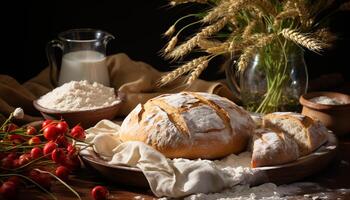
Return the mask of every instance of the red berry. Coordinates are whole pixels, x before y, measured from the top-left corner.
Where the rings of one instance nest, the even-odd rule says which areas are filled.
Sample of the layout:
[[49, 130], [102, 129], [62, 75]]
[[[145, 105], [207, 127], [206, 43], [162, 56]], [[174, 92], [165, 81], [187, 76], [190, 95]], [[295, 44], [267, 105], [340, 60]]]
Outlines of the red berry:
[[13, 160], [17, 158], [17, 154], [13, 152], [11, 153], [10, 153], [6, 156], [9, 158]]
[[63, 149], [59, 148], [55, 148], [57, 149], [53, 150], [51, 156], [52, 160], [56, 162], [57, 163], [64, 163], [64, 162], [66, 158], [65, 151], [64, 153]]
[[37, 131], [33, 126], [27, 126], [26, 133], [26, 134], [30, 135], [34, 135], [38, 132]]
[[6, 157], [2, 159], [1, 162], [1, 167], [7, 169], [11, 169], [13, 167], [13, 163], [14, 159], [7, 157]]
[[51, 179], [50, 175], [42, 173], [39, 172], [35, 170], [31, 170], [29, 174], [29, 178], [30, 178], [41, 186], [45, 188], [45, 189], [49, 189], [51, 186]]
[[68, 148], [66, 148], [68, 153], [74, 151], [76, 151], [75, 147], [71, 144], [68, 144], [67, 147]]
[[16, 190], [16, 186], [13, 182], [9, 181], [4, 182], [1, 186], [0, 191], [0, 192], [5, 199], [15, 199], [17, 194]]
[[14, 160], [13, 161], [13, 168], [15, 168], [15, 169], [20, 167], [21, 166], [19, 160], [20, 159], [16, 159]]
[[59, 135], [55, 141], [58, 145], [59, 147], [63, 147], [66, 148], [68, 144], [69, 144], [67, 139], [64, 135], [60, 135], [60, 137]]
[[[3, 152], [0, 152], [0, 160], [1, 160], [6, 157], [7, 157], [7, 154]], [[1, 143], [0, 145], [1, 147]]]
[[18, 186], [21, 185], [22, 181], [21, 180], [18, 176], [12, 176], [8, 178], [10, 179], [6, 180], [12, 182], [16, 185], [14, 186]]
[[55, 142], [51, 141], [50, 141], [44, 145], [43, 151], [44, 155], [50, 154], [51, 152], [57, 148], [57, 144]]
[[76, 139], [85, 139], [85, 135], [84, 130], [80, 125], [77, 125], [71, 129], [71, 136]]
[[91, 194], [94, 200], [106, 200], [108, 198], [109, 192], [106, 187], [102, 186], [96, 186], [91, 190]]
[[68, 130], [68, 124], [64, 121], [59, 121], [61, 122], [57, 123], [56, 127], [58, 128], [60, 134], [65, 134]]
[[37, 136], [33, 136], [35, 137], [30, 138], [28, 142], [29, 145], [37, 145], [41, 143], [41, 141], [39, 137]]
[[44, 129], [43, 134], [46, 139], [50, 141], [53, 140], [55, 140], [59, 135], [59, 130], [56, 126], [52, 125], [49, 125], [45, 128]]
[[42, 124], [42, 128], [44, 128], [51, 124], [53, 124], [54, 121], [49, 119], [47, 120], [45, 120]]
[[33, 147], [35, 148], [32, 148], [31, 153], [31, 157], [32, 159], [36, 159], [42, 156], [43, 152], [41, 148], [37, 147]]
[[31, 157], [32, 156], [28, 153], [27, 153], [25, 154], [24, 154], [19, 157], [19, 165], [21, 166], [27, 164], [29, 161], [30, 163]]
[[75, 170], [80, 168], [81, 166], [81, 164], [77, 154], [68, 154], [66, 157], [65, 162], [62, 164], [71, 170]]
[[69, 169], [67, 167], [63, 166], [59, 166], [55, 171], [56, 176], [63, 180], [67, 180], [70, 173]]
[[19, 128], [18, 127], [18, 126], [12, 123], [8, 124], [4, 129], [5, 132], [11, 132]]
[[16, 134], [11, 134], [7, 137], [9, 137], [9, 140], [13, 141], [18, 140], [22, 141], [23, 139], [24, 138], [20, 135]]

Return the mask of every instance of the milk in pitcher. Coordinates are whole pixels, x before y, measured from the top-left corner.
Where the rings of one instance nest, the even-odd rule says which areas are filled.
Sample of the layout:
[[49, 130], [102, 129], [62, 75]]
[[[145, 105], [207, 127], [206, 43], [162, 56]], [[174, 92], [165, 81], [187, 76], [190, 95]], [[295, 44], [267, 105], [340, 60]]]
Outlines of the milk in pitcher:
[[86, 80], [92, 82], [97, 82], [109, 87], [109, 77], [108, 70], [106, 64], [106, 59], [103, 53], [91, 50], [82, 50], [80, 51], [75, 51], [67, 53], [63, 55], [58, 85], [62, 85], [67, 82], [69, 82], [73, 80], [77, 81], [82, 80]]

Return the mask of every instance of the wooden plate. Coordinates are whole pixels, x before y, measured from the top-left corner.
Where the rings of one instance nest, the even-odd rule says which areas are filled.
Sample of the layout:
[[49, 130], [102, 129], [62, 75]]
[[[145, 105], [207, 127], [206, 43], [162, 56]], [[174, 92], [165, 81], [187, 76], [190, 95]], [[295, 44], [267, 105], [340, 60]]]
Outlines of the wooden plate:
[[[325, 168], [332, 160], [336, 154], [338, 144], [336, 138], [333, 134], [329, 134], [328, 142], [312, 153], [306, 156], [300, 158], [296, 161], [288, 164], [256, 168], [261, 170], [265, 173], [260, 173], [252, 185], [258, 185], [263, 183], [270, 182], [277, 184], [284, 184], [299, 180], [316, 173]], [[87, 156], [85, 155], [81, 156], [86, 165], [94, 169], [99, 173], [111, 181], [125, 185], [148, 188], [149, 186], [146, 178], [140, 169], [126, 166], [109, 165], [102, 159], [95, 154]]]

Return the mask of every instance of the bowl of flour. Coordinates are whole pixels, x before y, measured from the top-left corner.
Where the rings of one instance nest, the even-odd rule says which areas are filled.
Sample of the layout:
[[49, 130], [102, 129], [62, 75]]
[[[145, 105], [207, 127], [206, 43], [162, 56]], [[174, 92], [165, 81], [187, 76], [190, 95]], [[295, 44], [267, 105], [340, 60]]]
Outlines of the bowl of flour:
[[349, 121], [350, 117], [350, 95], [334, 92], [329, 92], [323, 91], [325, 92], [315, 92], [307, 93], [301, 96], [299, 102], [303, 105], [302, 114], [306, 115], [312, 118], [320, 120], [326, 127], [334, 132], [337, 136], [344, 135], [350, 133], [350, 125]]
[[98, 122], [103, 119], [113, 119], [117, 114], [122, 102], [121, 93], [117, 94], [114, 89], [95, 82], [91, 83], [87, 81], [72, 81], [54, 89], [33, 102], [34, 107], [39, 110], [45, 119], [64, 119], [72, 126], [80, 123], [85, 129], [95, 125]]

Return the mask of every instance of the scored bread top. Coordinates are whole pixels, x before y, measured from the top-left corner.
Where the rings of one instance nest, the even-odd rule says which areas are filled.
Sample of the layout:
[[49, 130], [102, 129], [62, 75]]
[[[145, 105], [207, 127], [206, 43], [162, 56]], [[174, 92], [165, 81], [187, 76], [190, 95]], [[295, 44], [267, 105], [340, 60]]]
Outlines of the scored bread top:
[[232, 102], [225, 98], [212, 94], [196, 92], [182, 92], [174, 94], [167, 94], [159, 96], [150, 100], [143, 105], [139, 104], [125, 119], [121, 127], [121, 140], [126, 141], [133, 140], [142, 141], [160, 151], [168, 157], [201, 158], [215, 158], [222, 157], [231, 153], [236, 153], [243, 150], [248, 140], [249, 135], [254, 128], [254, 123], [247, 112]]

